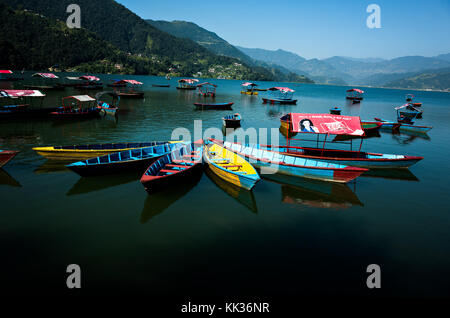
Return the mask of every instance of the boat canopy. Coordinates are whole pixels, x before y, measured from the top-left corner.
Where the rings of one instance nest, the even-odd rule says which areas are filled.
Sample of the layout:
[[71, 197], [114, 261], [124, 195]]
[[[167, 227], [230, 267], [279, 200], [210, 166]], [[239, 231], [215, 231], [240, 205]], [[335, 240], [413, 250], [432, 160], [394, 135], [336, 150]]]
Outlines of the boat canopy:
[[249, 86], [254, 87], [259, 85], [254, 83], [248, 82], [246, 82], [242, 84], [243, 87], [247, 87]]
[[342, 135], [363, 136], [364, 132], [361, 126], [360, 117], [352, 116], [346, 116], [327, 114], [292, 113], [290, 113], [290, 126], [293, 132], [308, 133]]
[[72, 80], [80, 80], [80, 77], [66, 77], [67, 79]]
[[0, 97], [18, 98], [21, 97], [45, 97], [45, 94], [44, 94], [38, 90], [0, 90]]
[[406, 103], [408, 104], [405, 104], [401, 106], [395, 107], [395, 110], [399, 110], [404, 108], [408, 108], [415, 111], [420, 112], [420, 110], [413, 106], [411, 103]]
[[0, 70], [0, 74], [11, 74], [14, 73], [10, 70]]
[[362, 94], [365, 92], [359, 89], [358, 89], [353, 88], [346, 91], [347, 92], [355, 92], [361, 94]]
[[286, 87], [274, 87], [267, 89], [270, 91], [279, 91], [283, 93], [287, 93], [289, 92], [291, 93], [296, 92], [294, 90]]
[[33, 77], [38, 77], [54, 79], [58, 79], [59, 77], [52, 73], [36, 73], [31, 76]]
[[177, 81], [180, 83], [187, 83], [192, 84], [196, 82], [200, 82], [199, 81], [198, 79], [181, 79]]
[[199, 87], [206, 86], [210, 86], [217, 87], [217, 85], [207, 82], [202, 83], [197, 85]]
[[127, 83], [133, 85], [143, 85], [143, 83], [135, 80], [128, 80], [125, 79], [117, 81], [116, 80], [115, 84], [125, 84]]
[[100, 81], [100, 78], [94, 76], [84, 75], [77, 78], [79, 79], [91, 81]]
[[72, 98], [77, 100], [81, 102], [86, 102], [95, 101], [95, 99], [88, 95], [78, 95], [74, 96], [66, 97], [68, 98]]

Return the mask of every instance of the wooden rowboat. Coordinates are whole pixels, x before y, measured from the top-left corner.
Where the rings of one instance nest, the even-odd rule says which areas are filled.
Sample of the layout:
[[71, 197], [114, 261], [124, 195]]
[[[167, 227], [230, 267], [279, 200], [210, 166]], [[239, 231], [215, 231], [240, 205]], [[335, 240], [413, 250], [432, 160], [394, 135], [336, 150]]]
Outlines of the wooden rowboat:
[[216, 143], [210, 142], [205, 147], [203, 155], [205, 161], [212, 172], [222, 179], [230, 183], [248, 190], [252, 189], [254, 186], [260, 179], [258, 174], [251, 164], [239, 155], [223, 147]]
[[247, 144], [243, 145], [235, 143], [225, 142], [224, 147], [252, 161], [253, 165], [259, 168], [264, 168], [271, 169], [268, 172], [307, 178], [326, 181], [344, 183], [348, 182], [356, 178], [368, 170], [363, 168], [354, 167], [346, 165], [302, 158], [279, 152], [266, 149], [257, 144]]
[[19, 151], [5, 150], [0, 150], [0, 168], [7, 164], [10, 161], [19, 153]]
[[150, 165], [146, 171], [142, 176], [140, 181], [149, 194], [162, 190], [170, 186], [178, 185], [185, 182], [189, 182], [195, 174], [202, 172], [202, 160], [203, 149], [202, 140], [198, 143], [189, 143], [181, 147], [176, 149], [169, 154], [163, 156]]
[[223, 117], [223, 125], [226, 127], [233, 127], [231, 128], [239, 127], [240, 125], [241, 119], [241, 115], [238, 113], [236, 113], [232, 115], [227, 115]]
[[152, 84], [152, 87], [156, 87], [167, 88], [171, 86], [168, 84]]
[[228, 110], [233, 108], [231, 106], [235, 103], [231, 102], [228, 102], [230, 103], [213, 103], [209, 104], [205, 103], [194, 103], [197, 109], [206, 110], [214, 109], [219, 110]]
[[169, 143], [166, 141], [154, 141], [155, 142], [119, 143], [91, 144], [79, 145], [56, 146], [40, 147], [31, 148], [38, 154], [48, 159], [59, 160], [78, 160], [97, 157], [112, 153], [154, 146]]
[[69, 164], [66, 167], [82, 176], [87, 176], [102, 175], [119, 172], [137, 170], [141, 169], [143, 170], [156, 160], [161, 157], [180, 147], [184, 143], [168, 143], [166, 144], [143, 148], [128, 150], [114, 153]]
[[366, 135], [377, 133], [380, 129], [382, 125], [383, 124], [377, 121], [361, 121], [361, 126], [363, 129]]
[[291, 99], [285, 99], [267, 98], [262, 98], [265, 105], [266, 103], [273, 104], [286, 104], [295, 105], [297, 102], [297, 100]]
[[416, 125], [397, 122], [395, 122], [383, 120], [379, 118], [375, 118], [375, 120], [379, 121], [381, 124], [381, 129], [392, 130], [394, 131], [407, 132], [423, 133], [425, 134], [433, 128], [434, 127], [428, 126], [420, 126]]

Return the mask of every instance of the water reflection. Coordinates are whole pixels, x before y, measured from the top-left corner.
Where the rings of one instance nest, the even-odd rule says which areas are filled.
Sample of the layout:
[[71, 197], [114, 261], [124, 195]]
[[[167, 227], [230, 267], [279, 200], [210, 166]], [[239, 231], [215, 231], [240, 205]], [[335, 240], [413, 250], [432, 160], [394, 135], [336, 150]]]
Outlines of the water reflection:
[[97, 191], [103, 190], [108, 188], [129, 183], [135, 181], [137, 183], [142, 175], [142, 172], [130, 172], [132, 173], [127, 173], [110, 175], [100, 176], [93, 178], [80, 178], [72, 187], [66, 194], [67, 196], [84, 194], [92, 192]]
[[383, 133], [389, 133], [392, 135], [392, 139], [398, 143], [398, 144], [405, 145], [410, 144], [416, 140], [424, 140], [431, 141], [431, 137], [426, 133], [411, 132], [407, 132], [401, 131], [403, 132], [389, 131], [383, 131]]
[[144, 205], [141, 215], [140, 221], [142, 224], [148, 222], [152, 218], [162, 213], [174, 203], [180, 199], [184, 196], [197, 185], [201, 178], [203, 174], [195, 174], [195, 178], [193, 178], [188, 182], [174, 186], [147, 196]]
[[364, 206], [355, 193], [348, 185], [342, 184], [330, 183], [311, 180], [301, 179], [288, 176], [274, 174], [272, 175], [262, 175], [262, 177], [269, 180], [277, 183], [281, 185], [281, 190], [282, 196], [281, 200], [283, 203], [303, 205], [309, 207], [339, 209], [346, 209], [355, 205], [360, 206]]
[[4, 170], [1, 167], [0, 169], [0, 185], [5, 185], [13, 187], [22, 187], [22, 185]]
[[398, 180], [413, 181], [421, 181], [408, 169], [373, 169], [368, 171], [361, 175], [361, 177], [366, 177], [381, 178]]
[[51, 173], [66, 172], [70, 172], [70, 170], [65, 167], [66, 165], [71, 163], [75, 161], [73, 160], [69, 161], [65, 160], [46, 160], [41, 166], [37, 167], [34, 171], [35, 174], [44, 174]]
[[233, 198], [252, 212], [257, 213], [258, 211], [255, 199], [252, 191], [247, 190], [229, 183], [225, 181], [217, 176], [208, 168], [206, 168], [205, 173], [212, 182], [227, 194]]

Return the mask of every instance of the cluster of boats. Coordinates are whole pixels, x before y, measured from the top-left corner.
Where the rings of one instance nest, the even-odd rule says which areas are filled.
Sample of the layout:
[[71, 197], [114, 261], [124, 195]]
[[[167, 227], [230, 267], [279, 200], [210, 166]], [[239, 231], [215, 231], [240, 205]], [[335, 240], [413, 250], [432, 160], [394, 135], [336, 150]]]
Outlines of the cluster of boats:
[[[33, 148], [38, 154], [52, 160], [71, 160], [75, 161], [65, 166], [82, 177], [87, 177], [133, 171], [142, 172], [140, 181], [147, 192], [152, 193], [163, 190], [170, 186], [198, 179], [198, 174], [202, 172], [204, 166], [222, 182], [250, 191], [261, 178], [259, 174], [277, 175], [340, 183], [350, 182], [370, 170], [407, 168], [423, 159], [423, 157], [393, 154], [374, 153], [361, 151], [332, 149], [320, 148], [290, 146], [290, 139], [286, 145], [245, 144], [214, 139], [194, 141], [159, 141], [143, 143], [122, 143], [43, 147]], [[364, 132], [359, 117], [324, 114], [289, 113], [289, 129], [294, 132], [319, 134], [327, 136], [331, 135], [363, 136]]]

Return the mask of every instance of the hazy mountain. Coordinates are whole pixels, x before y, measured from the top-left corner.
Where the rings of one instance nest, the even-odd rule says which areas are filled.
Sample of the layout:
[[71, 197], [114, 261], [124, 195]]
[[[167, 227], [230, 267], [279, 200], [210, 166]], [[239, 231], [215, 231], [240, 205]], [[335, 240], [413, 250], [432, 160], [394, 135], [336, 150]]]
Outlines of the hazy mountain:
[[441, 54], [435, 57], [435, 58], [443, 60], [450, 62], [450, 53], [446, 54]]
[[382, 86], [388, 87], [399, 88], [422, 89], [428, 89], [443, 90], [450, 91], [450, 68], [444, 68], [446, 69], [432, 70], [426, 71], [419, 74], [411, 75], [404, 78], [392, 81]]
[[262, 68], [271, 73], [276, 80], [281, 81], [304, 82], [310, 83], [314, 82], [307, 77], [307, 74], [301, 74], [274, 63], [252, 58], [223, 39], [219, 37], [216, 33], [209, 31], [192, 22], [180, 21], [174, 21], [170, 22], [166, 21], [145, 20], [150, 24], [158, 29], [177, 37], [189, 39], [201, 45], [212, 52], [221, 55], [237, 58], [243, 62], [254, 67], [262, 72], [261, 68]]
[[351, 77], [338, 71], [328, 64], [320, 60], [316, 59], [308, 60], [294, 53], [282, 50], [270, 50], [250, 48], [238, 47], [236, 47], [249, 56], [254, 59], [263, 61], [267, 63], [280, 65], [298, 74], [303, 74], [311, 78], [315, 81], [319, 81], [323, 83], [345, 84], [344, 76], [347, 79], [351, 79]]

